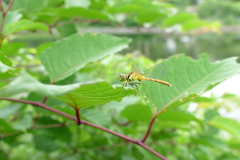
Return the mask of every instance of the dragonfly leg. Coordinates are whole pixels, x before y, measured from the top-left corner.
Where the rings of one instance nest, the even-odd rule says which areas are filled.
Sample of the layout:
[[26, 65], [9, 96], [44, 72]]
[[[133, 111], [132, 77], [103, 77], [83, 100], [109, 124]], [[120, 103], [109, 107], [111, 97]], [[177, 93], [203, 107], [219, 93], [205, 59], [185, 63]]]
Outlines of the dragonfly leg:
[[126, 87], [128, 86], [128, 83], [124, 82], [126, 83], [123, 83], [123, 86]]
[[139, 82], [131, 82], [129, 83], [132, 87], [136, 87], [137, 94], [138, 92], [139, 94], [138, 88], [141, 83]]

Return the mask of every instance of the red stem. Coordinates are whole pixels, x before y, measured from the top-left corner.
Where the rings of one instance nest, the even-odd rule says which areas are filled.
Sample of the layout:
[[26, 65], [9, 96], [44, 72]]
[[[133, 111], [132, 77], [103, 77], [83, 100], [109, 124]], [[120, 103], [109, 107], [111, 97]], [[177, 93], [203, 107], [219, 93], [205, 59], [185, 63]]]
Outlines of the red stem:
[[81, 121], [79, 111], [80, 113], [80, 109], [79, 109], [76, 107], [74, 108], [75, 110], [77, 121], [77, 125], [81, 125]]
[[[116, 136], [131, 142], [136, 144], [144, 148], [155, 155], [163, 160], [167, 160], [167, 158], [166, 158], [157, 152], [153, 150], [144, 144], [142, 141], [133, 139], [124, 135], [118, 133], [108, 129], [92, 123], [82, 120], [81, 121], [79, 116], [79, 119], [81, 124], [85, 124], [102, 130], [112, 134]], [[78, 118], [72, 116], [60, 111], [50, 107], [46, 105], [41, 102], [36, 102], [24, 100], [10, 98], [0, 97], [0, 99], [5, 100], [7, 100], [17, 102], [34, 105], [35, 106], [43, 108], [47, 110], [51, 111], [68, 118], [74, 120], [78, 125]], [[153, 118], [151, 122], [153, 123], [153, 122], [155, 118]], [[147, 133], [151, 131], [150, 130], [149, 128]], [[150, 128], [152, 127], [148, 127]]]
[[158, 116], [154, 116], [151, 120], [146, 133], [144, 137], [144, 138], [140, 141], [144, 143], [148, 137], [150, 133], [154, 122], [157, 117]]

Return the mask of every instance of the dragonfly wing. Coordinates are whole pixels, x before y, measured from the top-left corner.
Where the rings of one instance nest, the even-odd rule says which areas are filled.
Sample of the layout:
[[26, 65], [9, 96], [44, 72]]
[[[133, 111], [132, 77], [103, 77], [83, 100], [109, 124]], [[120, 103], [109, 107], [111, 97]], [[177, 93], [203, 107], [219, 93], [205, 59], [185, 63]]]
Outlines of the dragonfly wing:
[[143, 75], [149, 78], [161, 79], [168, 71], [168, 67], [165, 65], [161, 63], [159, 63], [143, 72]]
[[133, 64], [132, 65], [132, 71], [136, 73], [144, 74], [143, 70], [140, 69], [137, 65]]

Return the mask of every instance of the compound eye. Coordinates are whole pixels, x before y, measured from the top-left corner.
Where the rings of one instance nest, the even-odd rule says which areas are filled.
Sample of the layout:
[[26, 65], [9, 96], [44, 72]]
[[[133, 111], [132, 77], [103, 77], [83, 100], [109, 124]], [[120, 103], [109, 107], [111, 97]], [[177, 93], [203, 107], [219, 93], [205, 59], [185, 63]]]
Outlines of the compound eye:
[[125, 75], [124, 74], [120, 74], [118, 77], [119, 81], [122, 82], [126, 80]]

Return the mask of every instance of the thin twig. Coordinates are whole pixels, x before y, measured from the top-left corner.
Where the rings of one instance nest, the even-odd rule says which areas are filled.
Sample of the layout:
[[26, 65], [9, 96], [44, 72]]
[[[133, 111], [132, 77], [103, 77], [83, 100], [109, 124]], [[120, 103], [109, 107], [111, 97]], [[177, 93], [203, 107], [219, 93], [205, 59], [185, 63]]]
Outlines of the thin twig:
[[140, 141], [144, 143], [148, 137], [150, 133], [154, 122], [157, 117], [158, 116], [154, 116], [151, 120], [146, 133], [144, 137], [144, 138]]
[[77, 121], [77, 125], [81, 125], [80, 112], [79, 114], [80, 110], [81, 109], [79, 109], [76, 107], [74, 108], [75, 110]]
[[5, 12], [6, 15], [8, 12], [11, 8], [14, 3], [15, 0], [11, 0], [8, 5], [8, 7], [6, 11]]
[[[86, 121], [80, 119], [81, 124], [85, 124], [99, 129], [105, 131], [114, 135], [121, 138], [136, 144], [144, 148], [155, 155], [163, 160], [167, 160], [167, 158], [166, 158], [157, 152], [150, 148], [146, 145], [140, 140], [133, 139], [124, 135], [118, 133], [103, 127]], [[51, 111], [68, 118], [74, 120], [78, 125], [78, 120], [77, 118], [60, 111], [50, 107], [40, 102], [36, 102], [24, 100], [9, 98], [4, 97], [0, 97], [0, 99], [5, 100], [7, 100], [17, 102], [28, 104], [29, 104], [46, 109]], [[152, 121], [154, 121], [153, 119]]]
[[4, 10], [2, 2], [2, 0], [0, 0], [0, 9], [2, 13], [2, 20], [0, 24], [0, 48], [1, 48], [3, 40], [4, 40], [4, 36], [2, 34], [5, 21], [6, 16], [9, 11], [11, 8], [15, 0], [12, 0], [10, 1], [6, 10]]

